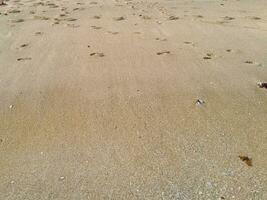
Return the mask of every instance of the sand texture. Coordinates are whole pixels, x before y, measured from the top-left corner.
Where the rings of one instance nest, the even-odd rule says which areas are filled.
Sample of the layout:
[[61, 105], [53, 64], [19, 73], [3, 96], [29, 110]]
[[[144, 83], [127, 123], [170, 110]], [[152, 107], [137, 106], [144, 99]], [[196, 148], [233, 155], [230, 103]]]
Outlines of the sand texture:
[[49, 0], [10, 0], [0, 7], [0, 200], [184, 200], [267, 200], [267, 89], [264, 85], [267, 81], [267, 0], [261, 0]]

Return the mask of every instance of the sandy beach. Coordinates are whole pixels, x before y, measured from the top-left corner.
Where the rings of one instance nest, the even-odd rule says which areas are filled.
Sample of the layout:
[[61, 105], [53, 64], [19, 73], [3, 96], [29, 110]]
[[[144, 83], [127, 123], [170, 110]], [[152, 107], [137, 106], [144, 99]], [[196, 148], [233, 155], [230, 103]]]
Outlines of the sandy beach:
[[267, 82], [267, 0], [58, 0], [10, 0], [0, 7], [0, 200], [108, 200], [267, 200], [267, 88], [262, 84]]

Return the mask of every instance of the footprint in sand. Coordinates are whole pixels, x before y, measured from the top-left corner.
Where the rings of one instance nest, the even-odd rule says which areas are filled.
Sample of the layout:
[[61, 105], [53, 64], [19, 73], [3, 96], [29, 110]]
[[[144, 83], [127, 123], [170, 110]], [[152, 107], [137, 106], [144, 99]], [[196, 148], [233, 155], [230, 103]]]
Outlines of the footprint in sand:
[[46, 4], [49, 8], [58, 8], [59, 6], [53, 3], [50, 3]]
[[24, 48], [30, 45], [27, 43], [20, 45], [21, 48]]
[[184, 44], [193, 46], [194, 47], [195, 47], [195, 43], [189, 41], [185, 41]]
[[159, 37], [155, 38], [155, 40], [160, 41], [167, 41], [167, 39], [165, 38], [157, 38]]
[[262, 64], [251, 60], [246, 60], [244, 63], [251, 65], [255, 65], [260, 67], [263, 66]]
[[92, 53], [90, 53], [90, 56], [100, 57], [104, 57], [105, 56], [104, 53], [96, 52]]
[[205, 18], [201, 15], [195, 15], [196, 18]]
[[34, 16], [34, 19], [41, 20], [49, 20], [50, 18], [43, 16]]
[[108, 33], [115, 35], [119, 34], [119, 32], [114, 32], [116, 31], [112, 32], [114, 31], [108, 31]]
[[54, 23], [52, 23], [52, 25], [56, 25], [60, 24], [60, 23], [59, 19], [57, 22], [56, 18]]
[[170, 51], [160, 51], [162, 52], [157, 52], [157, 56], [158, 55], [170, 54]]
[[101, 19], [101, 16], [95, 15], [97, 16], [93, 16], [93, 19]]
[[92, 26], [90, 27], [96, 30], [102, 29], [102, 27], [96, 26]]
[[172, 20], [178, 20], [180, 18], [176, 16], [171, 16], [167, 19]]
[[153, 18], [149, 17], [151, 16], [143, 15], [141, 18], [145, 20], [149, 20]]
[[67, 21], [76, 21], [78, 19], [72, 18], [67, 18], [63, 20]]
[[25, 61], [33, 59], [29, 57], [24, 57], [22, 58], [18, 58], [17, 61]]
[[44, 33], [42, 32], [35, 32], [35, 35], [42, 35]]
[[212, 53], [207, 53], [206, 56], [203, 57], [204, 60], [212, 59], [214, 56], [214, 54]]
[[126, 19], [126, 18], [122, 16], [120, 17], [115, 17], [114, 20], [117, 21], [121, 21]]
[[260, 17], [252, 16], [254, 17], [249, 17], [250, 19], [255, 20], [261, 20], [261, 18]]
[[80, 27], [80, 25], [74, 24], [67, 24], [67, 26], [72, 28], [76, 28]]
[[245, 61], [246, 64], [254, 64], [254, 62], [250, 60]]
[[226, 16], [222, 18], [225, 20], [226, 20], [230, 21], [236, 19], [233, 17]]
[[8, 13], [20, 13], [22, 11], [15, 9], [13, 10], [8, 11]]
[[23, 19], [15, 19], [17, 20], [12, 20], [12, 23], [20, 23], [26, 21]]
[[91, 2], [88, 4], [95, 5], [99, 3], [92, 1], [94, 2]]

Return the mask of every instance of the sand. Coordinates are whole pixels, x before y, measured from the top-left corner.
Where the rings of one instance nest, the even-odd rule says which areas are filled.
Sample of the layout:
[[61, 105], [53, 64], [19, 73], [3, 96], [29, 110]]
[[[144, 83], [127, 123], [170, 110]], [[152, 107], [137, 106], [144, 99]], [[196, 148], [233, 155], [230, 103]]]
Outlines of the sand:
[[219, 199], [260, 200], [267, 200], [267, 89], [257, 84], [267, 82], [267, 2], [263, 0], [196, 0], [192, 1], [186, 0], [74, 0], [70, 1], [52, 0], [9, 0], [0, 9], [0, 200], [93, 199], [138, 199], [215, 200]]

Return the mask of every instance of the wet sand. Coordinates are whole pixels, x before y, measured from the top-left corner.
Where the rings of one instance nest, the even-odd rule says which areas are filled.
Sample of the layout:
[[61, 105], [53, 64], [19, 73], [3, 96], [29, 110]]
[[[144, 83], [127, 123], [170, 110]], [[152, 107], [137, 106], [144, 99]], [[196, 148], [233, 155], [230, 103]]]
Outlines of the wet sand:
[[91, 1], [82, 0], [62, 1], [17, 0], [0, 7], [0, 193], [0, 199], [6, 200], [91, 199], [140, 199], [215, 200], [219, 199], [258, 200], [267, 200], [267, 89], [258, 84], [267, 80], [267, 2], [263, 0], [224, 1], [149, 0], [113, 0]]

